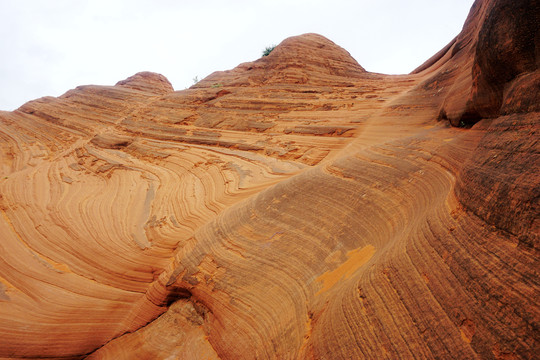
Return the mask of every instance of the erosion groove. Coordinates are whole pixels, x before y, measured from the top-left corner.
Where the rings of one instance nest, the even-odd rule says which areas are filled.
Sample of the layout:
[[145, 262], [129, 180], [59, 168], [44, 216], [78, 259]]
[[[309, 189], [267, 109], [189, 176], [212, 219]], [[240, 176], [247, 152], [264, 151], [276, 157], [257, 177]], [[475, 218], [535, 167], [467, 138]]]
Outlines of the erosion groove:
[[187, 90], [175, 91], [164, 76], [143, 71], [112, 86], [81, 86], [57, 98], [48, 97], [30, 101], [13, 112], [0, 112], [0, 358], [111, 359], [473, 359], [532, 359], [538, 354], [539, 292], [538, 274], [540, 170], [538, 92], [538, 5], [536, 1], [477, 0], [460, 35], [412, 74], [393, 76], [366, 72], [345, 50], [320, 35], [307, 34], [286, 39], [267, 56], [224, 72], [216, 72]]

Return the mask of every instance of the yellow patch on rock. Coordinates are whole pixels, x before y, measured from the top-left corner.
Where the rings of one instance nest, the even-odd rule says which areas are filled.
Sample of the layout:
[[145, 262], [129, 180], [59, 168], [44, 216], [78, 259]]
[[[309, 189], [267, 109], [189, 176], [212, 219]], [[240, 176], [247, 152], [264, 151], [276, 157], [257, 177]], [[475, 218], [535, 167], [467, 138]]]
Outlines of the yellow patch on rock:
[[375, 247], [371, 245], [367, 245], [367, 246], [349, 251], [347, 254], [348, 259], [337, 268], [332, 271], [327, 271], [316, 279], [322, 283], [322, 287], [317, 294], [319, 294], [328, 290], [341, 280], [349, 278], [353, 273], [370, 260], [376, 251]]

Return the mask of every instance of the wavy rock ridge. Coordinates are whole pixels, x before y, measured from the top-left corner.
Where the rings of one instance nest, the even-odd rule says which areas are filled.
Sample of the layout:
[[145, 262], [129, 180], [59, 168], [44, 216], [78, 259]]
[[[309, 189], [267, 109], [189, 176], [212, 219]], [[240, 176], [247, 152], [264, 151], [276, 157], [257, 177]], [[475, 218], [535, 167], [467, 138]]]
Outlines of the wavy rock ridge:
[[26, 103], [14, 112], [0, 112], [0, 358], [113, 359], [351, 359], [438, 358], [533, 359], [539, 347], [538, 212], [540, 162], [538, 144], [539, 35], [537, 1], [478, 0], [474, 5], [461, 33], [450, 44], [410, 75], [392, 76], [366, 72], [346, 51], [320, 35], [308, 34], [287, 39], [267, 57], [209, 76], [190, 89], [175, 92], [165, 76], [142, 72], [111, 86], [81, 86], [57, 98], [46, 97]]

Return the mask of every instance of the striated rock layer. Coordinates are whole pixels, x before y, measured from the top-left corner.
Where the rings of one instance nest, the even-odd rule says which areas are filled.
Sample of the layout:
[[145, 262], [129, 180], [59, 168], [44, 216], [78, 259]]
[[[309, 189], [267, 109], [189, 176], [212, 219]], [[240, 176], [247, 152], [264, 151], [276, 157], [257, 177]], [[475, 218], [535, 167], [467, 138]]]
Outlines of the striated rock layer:
[[412, 359], [533, 359], [539, 348], [539, 220], [539, 35], [537, 1], [478, 0], [474, 5], [461, 33], [450, 44], [410, 75], [391, 76], [366, 72], [346, 51], [320, 35], [308, 34], [287, 39], [268, 56], [226, 72], [216, 72], [189, 89], [175, 92], [165, 76], [142, 72], [111, 86], [81, 86], [57, 98], [48, 97], [28, 102], [13, 112], [0, 112], [0, 358], [113, 359]]

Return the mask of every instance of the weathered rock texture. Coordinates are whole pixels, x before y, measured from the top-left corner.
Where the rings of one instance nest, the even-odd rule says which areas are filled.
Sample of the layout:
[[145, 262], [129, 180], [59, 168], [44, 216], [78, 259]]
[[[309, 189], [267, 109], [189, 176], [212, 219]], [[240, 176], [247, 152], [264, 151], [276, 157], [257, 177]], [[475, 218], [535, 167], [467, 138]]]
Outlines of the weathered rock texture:
[[81, 86], [57, 98], [44, 98], [29, 102], [13, 112], [0, 112], [0, 358], [177, 359], [444, 359], [534, 359], [539, 351], [538, 210], [539, 188], [538, 1], [476, 1], [460, 36], [411, 75], [390, 76], [366, 72], [347, 52], [320, 35], [308, 34], [284, 40], [269, 56], [225, 72], [216, 72], [188, 90], [176, 92], [161, 74], [139, 73], [113, 86]]

